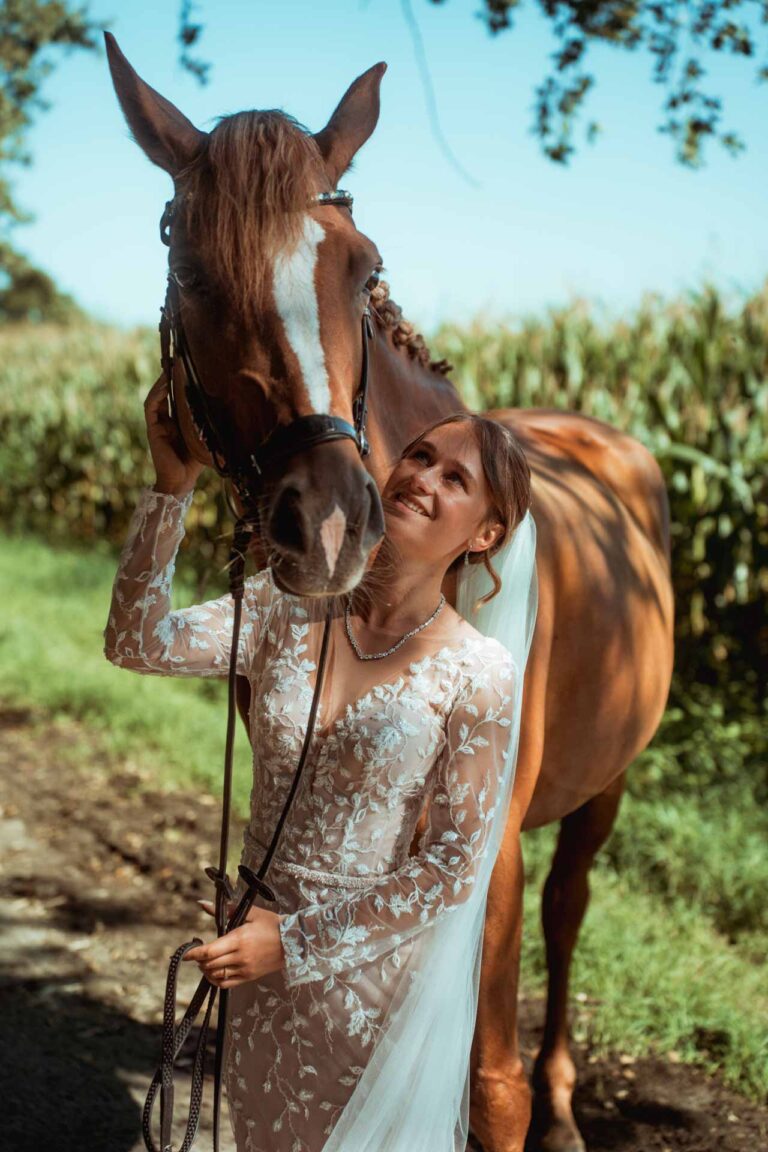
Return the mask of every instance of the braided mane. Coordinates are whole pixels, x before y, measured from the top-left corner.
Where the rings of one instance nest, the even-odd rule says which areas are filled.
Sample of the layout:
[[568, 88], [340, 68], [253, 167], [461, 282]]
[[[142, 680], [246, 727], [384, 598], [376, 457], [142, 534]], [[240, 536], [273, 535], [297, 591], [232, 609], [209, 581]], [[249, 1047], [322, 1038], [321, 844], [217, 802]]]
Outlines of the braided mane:
[[384, 281], [380, 281], [372, 293], [370, 302], [371, 310], [380, 327], [391, 330], [393, 343], [397, 347], [405, 349], [408, 355], [424, 368], [443, 375], [449, 374], [453, 367], [446, 359], [436, 361], [432, 360], [428, 347], [422, 335], [416, 331], [413, 325], [403, 318], [402, 310], [390, 297], [390, 286]]

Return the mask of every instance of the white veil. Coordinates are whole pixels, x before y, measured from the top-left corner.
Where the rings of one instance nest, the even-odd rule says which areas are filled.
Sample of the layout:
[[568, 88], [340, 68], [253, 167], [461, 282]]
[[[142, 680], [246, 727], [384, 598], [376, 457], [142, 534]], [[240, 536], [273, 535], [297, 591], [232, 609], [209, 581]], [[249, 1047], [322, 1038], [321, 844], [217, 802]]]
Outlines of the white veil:
[[519, 674], [515, 679], [514, 717], [503, 762], [499, 767], [500, 783], [486, 850], [469, 899], [415, 937], [376, 1048], [324, 1147], [324, 1152], [465, 1152], [468, 1134], [470, 1052], [475, 1025], [487, 890], [508, 817], [518, 752], [524, 674], [534, 630], [538, 603], [535, 524], [529, 510], [505, 546], [494, 556], [494, 566], [503, 583], [500, 593], [475, 613], [474, 604], [493, 586], [483, 564], [461, 567], [457, 591], [457, 610], [481, 632], [497, 639], [509, 649]]

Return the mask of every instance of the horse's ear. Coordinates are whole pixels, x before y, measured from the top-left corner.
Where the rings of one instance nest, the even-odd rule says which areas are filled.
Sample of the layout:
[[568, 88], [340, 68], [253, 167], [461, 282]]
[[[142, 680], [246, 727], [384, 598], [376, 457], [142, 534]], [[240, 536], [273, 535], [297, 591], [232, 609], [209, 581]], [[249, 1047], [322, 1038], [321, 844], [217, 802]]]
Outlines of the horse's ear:
[[381, 80], [388, 65], [382, 62], [375, 65], [355, 80], [342, 98], [326, 127], [314, 136], [323, 157], [333, 186], [350, 165], [354, 156], [374, 131], [379, 117], [380, 105], [379, 92]]
[[206, 138], [206, 133], [199, 130], [172, 104], [141, 79], [124, 56], [112, 34], [104, 32], [109, 65], [116, 94], [133, 137], [149, 158], [153, 162], [174, 176], [194, 158]]

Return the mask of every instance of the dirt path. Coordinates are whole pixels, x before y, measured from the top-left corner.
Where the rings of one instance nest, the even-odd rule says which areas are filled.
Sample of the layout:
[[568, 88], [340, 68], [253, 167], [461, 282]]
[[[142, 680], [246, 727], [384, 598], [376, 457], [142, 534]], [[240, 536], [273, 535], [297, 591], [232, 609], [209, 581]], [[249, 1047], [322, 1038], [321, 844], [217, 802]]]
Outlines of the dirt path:
[[[187, 793], [160, 793], [130, 765], [105, 765], [94, 740], [74, 725], [34, 723], [24, 712], [0, 711], [0, 1074], [3, 1091], [0, 1149], [11, 1152], [140, 1152], [141, 1109], [158, 1054], [163, 989], [168, 959], [175, 946], [196, 934], [211, 938], [211, 922], [193, 903], [212, 887], [202, 872], [218, 842], [218, 801]], [[768, 1111], [751, 1104], [696, 1068], [653, 1060], [595, 1059], [585, 1047], [575, 1047], [580, 1080], [574, 1107], [590, 1152], [756, 1152], [768, 1146]], [[523, 1003], [523, 1045], [527, 1060], [534, 1054], [542, 1011], [539, 1002]], [[196, 1147], [212, 1148], [207, 1112]], [[185, 1006], [195, 978], [189, 974], [179, 999]], [[232, 828], [232, 857], [240, 845], [240, 831]], [[184, 1091], [178, 1089], [177, 1115], [185, 1111]], [[73, 764], [72, 745], [89, 753]], [[230, 1142], [221, 1152], [235, 1152]]]

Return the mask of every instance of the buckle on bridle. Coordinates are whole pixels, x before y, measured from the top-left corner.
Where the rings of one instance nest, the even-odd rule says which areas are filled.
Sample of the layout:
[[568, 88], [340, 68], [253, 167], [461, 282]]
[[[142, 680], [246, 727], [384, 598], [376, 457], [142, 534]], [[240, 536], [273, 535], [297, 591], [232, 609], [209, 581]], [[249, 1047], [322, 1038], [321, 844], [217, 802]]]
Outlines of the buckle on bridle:
[[171, 242], [170, 235], [170, 228], [173, 217], [175, 213], [175, 198], [166, 202], [163, 213], [160, 220], [160, 237], [163, 244], [169, 247]]
[[351, 212], [354, 200], [350, 192], [340, 189], [336, 189], [331, 191], [318, 193], [315, 198], [315, 202], [321, 206], [329, 204], [347, 207]]

